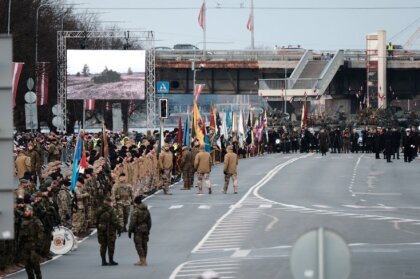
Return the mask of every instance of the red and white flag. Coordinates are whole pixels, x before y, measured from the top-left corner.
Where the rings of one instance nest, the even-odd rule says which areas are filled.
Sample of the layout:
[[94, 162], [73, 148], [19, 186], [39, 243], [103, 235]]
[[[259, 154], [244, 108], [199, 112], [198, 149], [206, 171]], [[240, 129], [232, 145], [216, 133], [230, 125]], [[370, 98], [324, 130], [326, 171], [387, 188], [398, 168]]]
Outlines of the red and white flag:
[[16, 106], [16, 98], [18, 85], [21, 73], [23, 66], [24, 63], [20, 63], [14, 62], [12, 64], [12, 83], [13, 101], [13, 108], [17, 107]]
[[85, 174], [84, 173], [87, 167], [87, 160], [86, 153], [84, 149], [85, 148], [83, 148], [81, 160], [79, 166], [79, 173]]
[[38, 93], [37, 101], [37, 105], [40, 106], [46, 105], [48, 100], [48, 79], [49, 81], [48, 73], [49, 63], [45, 62], [40, 62], [38, 65], [37, 93]]
[[85, 101], [85, 109], [89, 111], [90, 111], [94, 110], [95, 104], [95, 100], [93, 99], [88, 99], [86, 100]]
[[205, 86], [205, 84], [196, 84], [195, 87], [194, 94], [195, 98], [194, 98], [196, 102], [197, 102]]
[[203, 30], [205, 29], [206, 17], [206, 9], [205, 2], [203, 2], [202, 6], [201, 6], [198, 18], [198, 22], [200, 26]]
[[247, 23], [247, 26], [246, 26], [249, 31], [253, 31], [254, 29], [254, 19], [252, 13], [250, 13]]

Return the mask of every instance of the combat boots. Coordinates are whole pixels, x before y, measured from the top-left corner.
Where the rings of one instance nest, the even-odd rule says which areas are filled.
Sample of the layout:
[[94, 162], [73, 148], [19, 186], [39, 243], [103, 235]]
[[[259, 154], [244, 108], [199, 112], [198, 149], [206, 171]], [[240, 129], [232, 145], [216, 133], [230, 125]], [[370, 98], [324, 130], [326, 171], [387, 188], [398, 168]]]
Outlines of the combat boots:
[[119, 264], [113, 260], [113, 254], [109, 254], [109, 261], [108, 265], [114, 266]]
[[139, 266], [141, 266], [142, 261], [140, 260], [143, 258], [140, 257], [138, 262], [134, 263], [134, 265]]
[[140, 266], [147, 266], [146, 257], [141, 257], [140, 260]]
[[102, 264], [102, 266], [107, 266], [108, 264], [106, 261], [106, 259], [105, 254], [101, 254]]

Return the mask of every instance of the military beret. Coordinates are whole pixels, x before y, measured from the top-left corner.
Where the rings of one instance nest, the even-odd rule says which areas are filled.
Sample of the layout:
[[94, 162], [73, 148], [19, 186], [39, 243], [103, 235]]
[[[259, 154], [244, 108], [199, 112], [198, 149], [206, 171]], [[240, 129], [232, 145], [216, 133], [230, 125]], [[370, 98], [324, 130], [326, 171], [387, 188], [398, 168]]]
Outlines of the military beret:
[[18, 181], [20, 181], [20, 183], [29, 183], [29, 180], [24, 178], [22, 178]]
[[122, 173], [119, 174], [119, 178], [120, 177], [124, 176], [125, 178], [126, 174], [122, 172]]
[[79, 183], [84, 184], [85, 182], [83, 177], [79, 177], [77, 180]]
[[93, 169], [92, 168], [88, 168], [85, 170], [85, 174], [87, 174], [92, 175], [93, 173]]

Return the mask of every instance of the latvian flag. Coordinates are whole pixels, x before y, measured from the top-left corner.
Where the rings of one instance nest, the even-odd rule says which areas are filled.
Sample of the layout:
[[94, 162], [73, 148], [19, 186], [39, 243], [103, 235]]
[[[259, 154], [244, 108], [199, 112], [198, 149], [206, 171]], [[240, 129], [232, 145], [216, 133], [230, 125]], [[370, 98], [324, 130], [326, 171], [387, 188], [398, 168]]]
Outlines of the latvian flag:
[[247, 26], [246, 26], [248, 30], [252, 32], [254, 28], [254, 21], [252, 13], [249, 16], [247, 23]]
[[194, 93], [195, 101], [197, 102], [205, 86], [205, 84], [196, 84], [195, 87]]
[[200, 26], [204, 31], [205, 29], [205, 24], [206, 18], [205, 20], [206, 14], [206, 9], [205, 2], [203, 2], [202, 6], [201, 6], [198, 18], [198, 22]]
[[13, 101], [13, 108], [17, 107], [16, 106], [16, 100], [17, 90], [21, 73], [23, 66], [24, 63], [20, 63], [14, 62], [12, 66], [13, 66], [12, 71], [12, 83]]
[[94, 110], [95, 104], [95, 100], [93, 99], [88, 99], [86, 100], [85, 101], [85, 108], [87, 111], [91, 111]]
[[47, 62], [40, 62], [38, 65], [38, 69], [37, 90], [38, 94], [37, 101], [37, 105], [40, 106], [46, 105], [48, 100], [48, 82], [49, 78], [48, 77], [48, 73], [49, 63]]

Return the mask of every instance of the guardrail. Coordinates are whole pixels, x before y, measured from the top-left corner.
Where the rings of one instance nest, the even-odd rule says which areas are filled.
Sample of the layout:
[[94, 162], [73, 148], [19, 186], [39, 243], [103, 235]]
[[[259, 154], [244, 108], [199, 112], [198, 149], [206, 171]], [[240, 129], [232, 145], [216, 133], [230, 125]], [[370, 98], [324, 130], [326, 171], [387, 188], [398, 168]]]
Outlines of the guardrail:
[[[179, 61], [188, 60], [186, 61], [197, 60], [224, 61], [299, 61], [304, 54], [305, 50], [283, 49], [277, 49], [275, 50], [205, 50], [205, 54], [203, 50], [156, 50], [156, 58], [159, 60], [170, 60]], [[388, 56], [387, 60], [408, 61], [416, 61], [420, 60], [420, 50], [394, 50], [393, 56]], [[366, 50], [344, 50], [344, 60], [349, 61], [366, 61]], [[328, 55], [336, 53], [338, 50], [320, 50], [318, 51], [313, 51], [313, 58], [316, 60]]]

